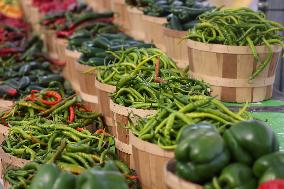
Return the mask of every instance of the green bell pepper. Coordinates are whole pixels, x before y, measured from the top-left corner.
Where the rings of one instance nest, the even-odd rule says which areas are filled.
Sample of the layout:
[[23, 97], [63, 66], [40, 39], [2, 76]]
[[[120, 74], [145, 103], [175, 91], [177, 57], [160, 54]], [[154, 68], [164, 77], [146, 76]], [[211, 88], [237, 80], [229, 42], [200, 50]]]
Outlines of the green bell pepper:
[[284, 153], [282, 152], [277, 152], [275, 153], [274, 153], [263, 156], [257, 160], [254, 164], [253, 169], [254, 174], [259, 178], [259, 183], [263, 183], [267, 181], [278, 179], [284, 179]]
[[204, 186], [204, 189], [256, 189], [257, 187], [257, 182], [250, 167], [249, 168], [246, 164], [238, 163], [233, 163], [224, 168], [219, 177], [218, 179], [214, 178], [212, 183], [208, 184]]
[[237, 123], [229, 129], [225, 131], [224, 135], [224, 139], [229, 149], [231, 154], [234, 161], [243, 163], [248, 165], [252, 165], [255, 160], [262, 156], [279, 150], [279, 144], [276, 136], [272, 129], [263, 122], [255, 120], [251, 120], [249, 121], [245, 121]]
[[76, 187], [76, 176], [71, 173], [67, 172], [61, 172], [61, 173], [55, 182], [52, 188], [53, 189], [69, 189], [74, 188], [75, 185]]
[[215, 127], [205, 123], [184, 127], [178, 137], [177, 146], [175, 153], [176, 161], [176, 171], [177, 175], [187, 180], [198, 183], [203, 183], [211, 179], [217, 174], [229, 163], [230, 157], [228, 151], [225, 147], [225, 143], [222, 137], [215, 128]]
[[105, 167], [104, 169], [96, 168], [89, 169], [89, 170], [82, 174], [78, 177], [76, 185], [76, 189], [125, 189], [129, 189], [128, 185], [127, 185], [123, 175], [120, 173], [113, 163], [114, 162], [108, 162]]
[[32, 180], [30, 189], [52, 189], [53, 186], [56, 180], [59, 176], [60, 175], [60, 171], [58, 167], [54, 164], [45, 164], [41, 166], [38, 171], [34, 178]]

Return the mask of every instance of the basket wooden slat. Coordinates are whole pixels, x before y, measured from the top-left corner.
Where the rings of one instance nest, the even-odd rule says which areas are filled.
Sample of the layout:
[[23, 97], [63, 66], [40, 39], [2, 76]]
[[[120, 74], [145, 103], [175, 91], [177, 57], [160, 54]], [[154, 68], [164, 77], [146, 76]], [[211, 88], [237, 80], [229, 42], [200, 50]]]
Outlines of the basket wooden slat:
[[8, 110], [13, 106], [14, 102], [12, 101], [1, 99], [0, 100], [0, 113]]
[[166, 186], [167, 184], [168, 189], [203, 189], [203, 187], [199, 185], [189, 182], [175, 175], [175, 162], [174, 160], [170, 160], [166, 165], [164, 170], [165, 176]]
[[116, 91], [116, 87], [111, 85], [104, 84], [96, 80], [95, 82], [95, 86], [97, 91], [99, 104], [101, 112], [103, 116], [105, 124], [107, 125], [108, 129], [109, 132], [114, 135], [115, 134], [115, 130], [113, 121], [112, 117], [112, 113], [110, 109], [110, 99], [109, 95], [114, 92]]
[[98, 103], [97, 91], [95, 87], [95, 83], [96, 77], [95, 73], [88, 74], [84, 72], [90, 69], [91, 67], [87, 65], [79, 64], [81, 63], [76, 62], [75, 64], [75, 68], [77, 72], [79, 80], [80, 91], [80, 95], [83, 100], [88, 108], [91, 110], [95, 111], [100, 112], [100, 107]]
[[129, 144], [129, 129], [125, 128], [125, 127], [128, 123], [130, 119], [135, 122], [138, 118], [143, 118], [156, 112], [155, 110], [148, 110], [138, 109], [122, 106], [115, 103], [110, 99], [110, 109], [112, 112], [112, 118], [114, 123], [114, 127], [115, 129], [114, 134], [116, 142], [116, 149], [117, 147], [119, 157], [132, 168], [134, 168], [134, 162], [132, 154], [132, 146], [130, 142]]
[[77, 51], [72, 51], [68, 49], [65, 49], [65, 53], [66, 61], [67, 65], [65, 66], [69, 67], [67, 69], [69, 73], [67, 79], [71, 82], [72, 86], [73, 87], [75, 91], [80, 92], [79, 79], [79, 75], [77, 71], [75, 66], [79, 59], [81, 55], [81, 53]]
[[58, 59], [56, 49], [54, 43], [55, 45], [56, 34], [55, 30], [51, 30], [51, 29], [44, 28], [43, 30], [44, 34], [44, 42], [48, 52], [49, 56], [54, 59]]
[[157, 146], [159, 145], [152, 144], [142, 140], [136, 137], [131, 133], [130, 134], [130, 142], [132, 145], [133, 157], [134, 161], [135, 169], [136, 170], [142, 185], [143, 189], [166, 189], [164, 170], [164, 167], [168, 161], [174, 157], [174, 153], [173, 151], [169, 151], [163, 150], [162, 149]]
[[177, 62], [177, 66], [182, 69], [188, 66], [188, 58], [187, 45], [186, 40], [182, 40], [182, 39], [186, 34], [188, 32], [183, 31], [179, 31], [170, 29], [166, 27], [164, 27], [164, 31], [165, 47], [167, 53], [171, 58]]
[[[213, 94], [212, 95], [225, 102], [258, 102], [271, 98], [273, 85], [275, 77], [276, 66], [281, 52], [281, 48], [278, 44], [272, 47], [273, 51], [273, 57], [271, 62], [259, 76], [250, 82], [249, 78], [256, 69], [259, 64], [254, 59], [251, 49], [246, 46], [230, 46], [215, 44], [206, 44], [199, 42], [188, 40], [187, 44], [188, 50], [189, 74], [197, 79], [201, 79], [212, 85]], [[256, 49], [260, 57], [260, 62], [263, 62], [268, 55], [268, 48], [264, 46], [257, 46]]]
[[127, 10], [129, 18], [129, 34], [135, 38], [136, 39], [140, 40], [144, 40], [145, 38], [145, 34], [143, 25], [143, 21], [142, 17], [143, 13], [142, 11], [135, 7], [127, 6]]
[[163, 34], [163, 30], [164, 26], [163, 26], [166, 22], [166, 18], [162, 17], [156, 17], [145, 15], [142, 16], [143, 22], [143, 26], [145, 33], [145, 41], [149, 42], [153, 42], [157, 47], [164, 51], [165, 51], [165, 39]]
[[124, 0], [112, 0], [112, 4], [111, 4], [113, 12], [115, 13], [115, 17], [114, 22], [121, 26], [122, 31], [128, 34], [129, 34], [130, 25], [129, 22], [129, 18], [127, 10], [127, 6]]

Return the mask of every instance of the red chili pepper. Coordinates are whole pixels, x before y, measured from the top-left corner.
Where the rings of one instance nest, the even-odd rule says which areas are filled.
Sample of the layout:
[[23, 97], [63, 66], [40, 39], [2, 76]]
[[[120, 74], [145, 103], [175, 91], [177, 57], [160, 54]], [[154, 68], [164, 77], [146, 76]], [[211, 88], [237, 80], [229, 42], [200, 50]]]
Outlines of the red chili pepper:
[[268, 181], [262, 184], [257, 188], [259, 189], [284, 189], [284, 180], [280, 179], [276, 179], [274, 180]]
[[59, 37], [66, 38], [67, 38], [73, 34], [75, 30], [76, 29], [73, 29], [66, 31], [67, 30], [59, 31], [55, 34]]
[[17, 94], [17, 90], [15, 89], [11, 89], [13, 88], [7, 90], [7, 94], [11, 96], [16, 96]]
[[97, 134], [101, 134], [105, 133], [105, 130], [103, 129], [99, 129], [94, 133]]
[[72, 123], [73, 122], [74, 122], [75, 117], [75, 113], [74, 108], [75, 107], [71, 106], [69, 108], [69, 115], [68, 122]]
[[10, 54], [19, 53], [23, 51], [23, 49], [15, 48], [3, 48], [1, 49], [0, 50], [0, 56], [6, 56]]
[[46, 105], [54, 105], [59, 103], [62, 99], [61, 95], [57, 92], [55, 91], [47, 91], [44, 95], [44, 97], [51, 97], [55, 99], [56, 100], [51, 101], [47, 100], [42, 99], [44, 98], [37, 98], [37, 100]]
[[84, 131], [84, 129], [82, 128], [78, 128], [80, 127], [76, 128], [76, 130], [80, 132]]
[[135, 175], [126, 175], [126, 177], [132, 180], [137, 180], [139, 177]]

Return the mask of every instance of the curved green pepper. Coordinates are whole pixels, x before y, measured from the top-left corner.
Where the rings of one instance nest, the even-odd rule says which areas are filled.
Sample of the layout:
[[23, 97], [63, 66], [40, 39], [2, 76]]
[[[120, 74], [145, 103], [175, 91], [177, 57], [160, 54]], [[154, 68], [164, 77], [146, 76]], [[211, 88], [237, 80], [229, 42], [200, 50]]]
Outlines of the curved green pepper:
[[221, 171], [229, 162], [230, 157], [228, 151], [225, 147], [225, 143], [222, 137], [216, 130], [213, 126], [205, 123], [194, 125], [184, 128], [182, 132], [178, 138], [177, 147], [175, 152], [175, 156], [177, 161], [176, 165], [176, 169], [177, 175], [185, 179], [195, 182], [199, 183], [203, 183], [208, 180], [209, 180]]
[[279, 144], [276, 136], [272, 129], [264, 123], [260, 121], [254, 120], [246, 121], [237, 123], [229, 129], [225, 131], [224, 135], [224, 139], [229, 149], [232, 156], [233, 160], [249, 165], [252, 165], [255, 160], [262, 156], [279, 150]]
[[263, 156], [257, 160], [254, 164], [253, 169], [254, 174], [259, 178], [259, 183], [261, 183], [272, 180], [277, 179], [284, 179], [284, 153], [282, 152], [278, 152]]
[[225, 189], [256, 189], [257, 185], [256, 179], [255, 179], [252, 171], [251, 168], [244, 164], [238, 163], [233, 163], [224, 168], [220, 176], [217, 181], [218, 185], [220, 185], [220, 188]]
[[53, 189], [69, 189], [74, 188], [74, 187], [76, 184], [76, 176], [68, 172], [62, 172], [57, 179], [54, 184], [52, 188]]

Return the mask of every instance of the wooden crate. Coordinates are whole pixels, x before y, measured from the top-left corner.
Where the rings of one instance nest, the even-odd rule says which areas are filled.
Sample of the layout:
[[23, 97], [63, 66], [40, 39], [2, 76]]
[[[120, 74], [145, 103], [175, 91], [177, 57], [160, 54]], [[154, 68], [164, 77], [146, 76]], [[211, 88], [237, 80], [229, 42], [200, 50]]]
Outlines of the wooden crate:
[[99, 106], [102, 113], [105, 125], [107, 125], [109, 133], [110, 132], [113, 136], [115, 132], [115, 130], [114, 125], [112, 117], [112, 113], [110, 109], [110, 99], [109, 95], [114, 92], [116, 91], [116, 87], [111, 85], [104, 84], [96, 80], [95, 83], [96, 90], [97, 90]]
[[132, 145], [132, 149], [135, 168], [141, 182], [142, 186], [143, 189], [166, 189], [166, 184], [164, 172], [164, 167], [168, 161], [174, 157], [174, 153], [175, 152], [171, 151], [162, 150], [158, 145], [149, 143], [149, 142], [144, 141], [136, 137], [131, 133], [130, 134], [130, 142]]
[[178, 176], [175, 175], [175, 160], [170, 160], [166, 165], [164, 170], [165, 176], [166, 186], [167, 184], [168, 189], [203, 189], [203, 187], [201, 186], [190, 182], [178, 177]]
[[79, 73], [77, 71], [75, 66], [79, 59], [81, 55], [81, 53], [77, 51], [72, 51], [68, 49], [65, 49], [65, 53], [66, 63], [67, 69], [69, 74], [67, 75], [67, 79], [71, 82], [72, 86], [75, 91], [80, 92], [79, 79]]
[[97, 112], [101, 112], [100, 109], [100, 107], [98, 103], [98, 99], [97, 92], [95, 87], [95, 83], [96, 77], [95, 73], [87, 74], [88, 73], [84, 73], [91, 68], [90, 66], [81, 64], [77, 62], [75, 64], [75, 68], [77, 72], [79, 80], [80, 94], [81, 97], [85, 103], [85, 104], [89, 109]]
[[230, 46], [215, 44], [207, 44], [195, 41], [188, 40], [187, 44], [188, 48], [189, 73], [192, 77], [203, 80], [211, 85], [213, 91], [212, 95], [225, 102], [257, 102], [272, 98], [272, 93], [273, 85], [275, 78], [275, 72], [277, 64], [282, 48], [278, 45], [272, 46], [273, 50], [273, 54], [272, 61], [258, 77], [251, 81], [249, 79], [253, 72], [256, 70], [260, 63], [264, 61], [268, 55], [268, 48], [264, 46], [257, 46], [256, 49], [260, 57], [259, 63], [255, 62], [251, 49], [247, 46]]
[[164, 26], [164, 34], [165, 44], [165, 48], [167, 55], [173, 59], [177, 64], [178, 67], [183, 69], [184, 68], [187, 66], [188, 66], [188, 59], [187, 40], [183, 39], [185, 40], [181, 39], [188, 33], [185, 31], [179, 31], [170, 29]]
[[144, 40], [145, 38], [145, 34], [143, 25], [143, 21], [142, 17], [143, 13], [142, 11], [135, 7], [127, 6], [127, 10], [129, 18], [129, 34], [135, 38], [135, 39], [140, 40]]
[[166, 23], [166, 18], [162, 17], [156, 17], [145, 15], [142, 16], [143, 22], [143, 26], [145, 33], [145, 41], [148, 42], [152, 42], [159, 48], [164, 51], [165, 51], [165, 39], [163, 33], [164, 24]]
[[129, 144], [129, 129], [123, 127], [128, 124], [128, 123], [130, 119], [135, 122], [138, 118], [143, 118], [149, 116], [147, 115], [152, 115], [157, 112], [154, 110], [148, 110], [138, 109], [122, 106], [115, 103], [110, 99], [110, 109], [112, 112], [112, 118], [114, 125], [114, 132], [116, 148], [117, 148], [119, 157], [126, 163], [131, 167], [129, 168], [134, 168], [134, 162], [132, 154], [132, 146], [130, 142]]

